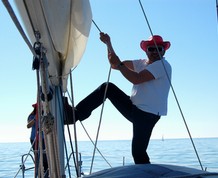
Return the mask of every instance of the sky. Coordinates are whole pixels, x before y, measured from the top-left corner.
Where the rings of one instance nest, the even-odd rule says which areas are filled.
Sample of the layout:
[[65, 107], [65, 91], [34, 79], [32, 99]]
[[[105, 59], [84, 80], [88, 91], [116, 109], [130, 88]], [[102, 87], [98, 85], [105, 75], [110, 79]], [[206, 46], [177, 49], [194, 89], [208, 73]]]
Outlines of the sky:
[[[153, 34], [158, 34], [162, 36], [164, 40], [171, 42], [171, 48], [166, 52], [165, 56], [172, 66], [173, 71], [172, 82], [173, 89], [170, 90], [168, 102], [168, 115], [162, 117], [155, 127], [152, 134], [152, 139], [171, 138], [189, 138], [178, 104], [178, 102], [183, 114], [192, 138], [218, 137], [217, 125], [218, 123], [217, 108], [218, 94], [218, 72], [217, 68], [218, 64], [218, 57], [217, 48], [218, 46], [216, 0], [210, 0], [141, 0]], [[2, 3], [0, 6], [0, 20], [1, 24], [0, 33], [1, 40], [0, 47], [1, 52], [0, 67], [0, 80], [1, 84], [0, 91], [0, 142], [29, 142], [30, 130], [26, 128], [28, 114], [32, 111], [32, 105], [36, 100], [36, 75], [32, 68], [32, 61], [33, 57], [27, 46], [24, 42]], [[139, 45], [142, 40], [146, 40], [151, 34], [138, 1], [134, 0], [106, 0], [102, 1], [96, 0], [90, 0], [93, 15], [93, 19], [102, 31], [108, 33], [111, 37], [114, 48], [121, 60], [140, 59], [146, 58], [145, 53], [141, 50]], [[86, 49], [79, 65], [73, 72], [74, 102], [76, 104], [102, 83], [107, 81], [109, 72], [109, 64], [107, 60], [106, 46], [99, 40], [99, 32], [96, 27], [92, 24]], [[100, 140], [132, 139], [132, 126], [113, 106], [109, 101], [106, 101], [99, 136]], [[92, 113], [89, 119], [85, 120], [83, 123], [92, 138], [95, 139], [101, 110], [101, 106]], [[123, 77], [119, 71], [112, 70], [110, 77], [110, 81], [114, 83], [125, 92], [130, 95], [132, 85]], [[88, 138], [80, 124], [81, 123], [77, 123], [78, 140], [88, 140]], [[13, 1], [9, 1], [13, 5]]]

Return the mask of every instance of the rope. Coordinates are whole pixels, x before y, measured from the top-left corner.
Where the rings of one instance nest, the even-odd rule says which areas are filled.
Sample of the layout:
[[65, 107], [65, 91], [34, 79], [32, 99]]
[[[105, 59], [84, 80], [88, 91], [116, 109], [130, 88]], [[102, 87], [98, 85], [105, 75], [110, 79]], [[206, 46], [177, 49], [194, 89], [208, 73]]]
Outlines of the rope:
[[[81, 121], [80, 123], [84, 130], [89, 139], [93, 145], [94, 146], [95, 145], [94, 141], [93, 141], [85, 127]], [[98, 152], [108, 165], [112, 168], [111, 164], [110, 164], [101, 152], [97, 147], [96, 148]], [[70, 131], [68, 123], [67, 125], [68, 130], [70, 141], [71, 146], [72, 144], [72, 140], [70, 134], [71, 136]], [[69, 92], [67, 90], [68, 96], [70, 96]], [[72, 152], [74, 152], [73, 150]]]
[[[70, 141], [69, 139], [71, 150], [71, 152], [74, 153], [74, 152], [72, 141], [70, 130], [68, 123], [67, 125], [67, 129], [69, 137]], [[73, 153], [73, 159], [75, 167], [76, 167], [76, 161], [75, 156]], [[69, 160], [67, 160], [67, 164], [69, 164]], [[74, 170], [76, 170], [76, 174], [78, 174], [77, 171], [77, 169]], [[67, 116], [67, 113], [65, 113], [65, 116]], [[68, 168], [69, 170], [69, 165]], [[68, 91], [67, 90], [67, 92], [68, 92]], [[68, 94], [69, 96], [69, 93]], [[68, 158], [68, 155], [67, 156]]]
[[[37, 110], [35, 118], [36, 116], [36, 132], [38, 129], [39, 134], [36, 134], [36, 138], [38, 139], [38, 143], [36, 143], [40, 145], [36, 145], [38, 149], [42, 151], [39, 152], [39, 161], [37, 158], [38, 174], [39, 175], [40, 175], [40, 173], [42, 178], [44, 174], [43, 161], [43, 153], [42, 149], [43, 151], [42, 141], [43, 137], [42, 139], [42, 123], [41, 112], [42, 114], [41, 107], [41, 102], [39, 102], [40, 100], [40, 96], [39, 94], [40, 88], [39, 84], [40, 80], [39, 70], [36, 70], [37, 84]], [[46, 138], [44, 136], [44, 142]]]
[[218, 0], [216, 0], [216, 4], [217, 12], [217, 22], [218, 20]]
[[[83, 122], [80, 122], [84, 130], [92, 144], [95, 146], [95, 144], [93, 140], [91, 138], [85, 127], [82, 123]], [[101, 152], [97, 147], [96, 145], [96, 149], [101, 156], [110, 167], [112, 168], [111, 164], [110, 164]]]
[[[170, 86], [172, 90], [174, 96], [178, 107], [184, 123], [188, 133], [190, 139], [196, 155], [202, 170], [204, 170], [199, 156], [196, 148], [192, 137], [189, 129], [185, 118], [182, 110], [180, 104], [176, 95], [176, 93], [173, 86], [169, 76], [167, 72], [166, 68], [162, 60], [162, 63], [164, 67], [164, 69], [166, 73], [168, 80], [170, 84]], [[144, 16], [146, 21], [151, 34], [153, 37], [153, 33], [148, 20], [145, 13], [143, 6], [141, 2], [141, 0], [139, 0], [139, 3], [143, 12]], [[157, 47], [157, 45], [154, 39], [155, 46]], [[160, 52], [157, 50], [159, 54], [160, 57]], [[218, 3], [218, 0], [217, 1]]]
[[[93, 145], [95, 145], [94, 141], [93, 141], [85, 127], [81, 121], [80, 123], [82, 126], [86, 134]], [[96, 146], [96, 148], [98, 152], [105, 161], [111, 168], [112, 166], [111, 165], [104, 156], [98, 148]], [[68, 130], [71, 146], [72, 144], [72, 140], [70, 134], [71, 136], [70, 131], [68, 123], [67, 126]], [[68, 96], [70, 96], [69, 92], [68, 91], [67, 89]]]
[[[37, 86], [37, 94], [38, 92], [37, 97], [37, 109], [38, 107], [37, 112], [38, 118], [39, 119], [38, 123], [40, 128], [39, 129], [40, 134], [42, 133], [41, 121], [41, 113], [42, 113], [41, 108], [41, 102], [39, 102], [40, 100], [40, 77], [39, 70], [36, 70]], [[40, 156], [40, 160], [41, 160], [40, 162], [42, 163], [41, 166], [42, 168], [43, 163], [41, 162], [43, 162], [42, 158], [43, 160], [43, 156], [41, 154]], [[44, 141], [46, 145], [46, 141], [47, 141], [45, 136], [44, 137]], [[42, 144], [40, 142], [40, 149], [43, 150], [42, 148]], [[40, 136], [40, 141], [42, 141], [42, 137]], [[42, 174], [43, 173], [45, 172], [43, 171], [41, 171], [41, 176]], [[39, 171], [38, 175], [40, 173]], [[38, 116], [39, 116], [40, 116], [39, 118]], [[44, 169], [40, 169], [42, 170]], [[36, 166], [36, 163], [35, 164]], [[38, 164], [37, 165], [38, 167]]]
[[[98, 129], [96, 141], [94, 143], [93, 141], [86, 130], [83, 124], [81, 123], [83, 122], [80, 122], [88, 137], [94, 146], [94, 151], [92, 152], [94, 152], [92, 157], [91, 170], [92, 170], [95, 154], [96, 149], [102, 157], [111, 168], [112, 166], [110, 164], [103, 155], [97, 147], [97, 142], [100, 128], [101, 124], [102, 117], [104, 105], [104, 102], [103, 103], [101, 113]], [[77, 148], [77, 136], [76, 136], [77, 134], [75, 126], [77, 124], [74, 124], [74, 134], [76, 138], [75, 137], [75, 142]], [[71, 136], [70, 132], [69, 125], [67, 125], [70, 140], [71, 148], [73, 149], [71, 137], [70, 134]], [[74, 91], [73, 90], [72, 83], [72, 76], [70, 72], [70, 75], [71, 91]], [[104, 100], [105, 101], [108, 85], [108, 84], [107, 83], [106, 87], [104, 95], [104, 97], [103, 102]], [[72, 102], [72, 109], [73, 107], [74, 108], [74, 101], [73, 97], [72, 96], [71, 102]], [[73, 117], [75, 123], [75, 113], [74, 109], [73, 109]], [[77, 166], [78, 164], [78, 157], [76, 161], [74, 157], [72, 158], [74, 158], [74, 162], [77, 162]], [[79, 171], [78, 166], [76, 167], [76, 171]], [[110, 68], [109, 75], [110, 77], [111, 70]], [[78, 155], [78, 151], [76, 151], [76, 155]], [[73, 96], [73, 93], [73, 92], [71, 92], [71, 95]], [[106, 83], [110, 82], [108, 77], [108, 82]], [[68, 94], [69, 96], [69, 93]]]
[[[78, 148], [77, 135], [76, 128], [76, 124], [74, 124], [73, 123], [74, 129], [74, 134], [75, 144], [76, 160], [76, 168], [77, 176], [80, 177], [81, 175], [79, 167], [79, 157]], [[71, 88], [72, 104], [73, 118], [73, 122], [75, 123], [75, 116], [74, 105], [73, 90], [72, 75], [71, 71], [70, 73], [70, 84]]]
[[[80, 123], [82, 126], [86, 134], [93, 145], [95, 145], [94, 141], [93, 141], [85, 127], [81, 121]], [[105, 161], [111, 168], [112, 166], [111, 165], [104, 156], [98, 148], [96, 146], [96, 148], [98, 152]], [[70, 134], [71, 136], [70, 131], [68, 123], [67, 126], [68, 130], [71, 146], [72, 144], [72, 140]], [[67, 90], [68, 93], [68, 97], [70, 95], [68, 91]]]
[[38, 174], [42, 174], [41, 175], [42, 178], [44, 174], [43, 161], [44, 157], [43, 159], [43, 153], [42, 149], [43, 151], [42, 140], [42, 129], [41, 125], [42, 127], [41, 123], [42, 125], [41, 120], [41, 107], [39, 107], [39, 102], [37, 102], [37, 107], [38, 107], [36, 115], [36, 119], [37, 123], [38, 123], [36, 128], [38, 129], [35, 129], [39, 131], [37, 132], [39, 132], [37, 136], [38, 136], [38, 143], [37, 148], [38, 146], [39, 150], [42, 150], [38, 153], [39, 159]]
[[[17, 177], [20, 171], [24, 166], [24, 165], [28, 158], [32, 149], [34, 144], [36, 140], [36, 136], [35, 138], [32, 144], [31, 143], [31, 148], [30, 148], [28, 153], [27, 154], [26, 159], [25, 157], [24, 161], [22, 165], [20, 165], [20, 168], [17, 172], [14, 177], [15, 178]], [[35, 153], [34, 152], [34, 154], [35, 154]]]
[[[67, 147], [66, 140], [64, 132], [64, 128], [62, 127], [63, 140], [65, 149], [66, 158], [67, 162], [66, 166], [68, 167], [68, 172], [69, 178], [71, 178], [71, 173], [70, 168], [68, 155], [68, 151]], [[64, 107], [63, 108], [63, 114], [61, 120], [61, 125], [64, 125], [63, 121], [65, 116], [66, 116], [66, 111]], [[61, 100], [61, 102], [60, 101], [57, 97], [56, 101], [57, 100], [59, 101], [58, 104], [59, 108], [61, 108], [61, 103], [63, 105], [62, 106], [64, 106], [64, 102], [62, 97]], [[63, 93], [62, 89], [63, 88], [59, 87], [60, 91], [60, 93]], [[74, 165], [75, 163], [75, 158], [74, 160]], [[69, 126], [67, 125], [68, 126], [68, 130], [69, 130]], [[72, 147], [72, 151], [73, 153], [73, 149]], [[70, 138], [71, 140], [71, 137]]]
[[101, 32], [100, 28], [98, 26], [92, 18], [92, 20], [93, 24], [95, 25], [99, 32]]
[[9, 0], [2, 0], [2, 1], [5, 6], [15, 25], [23, 38], [30, 50], [35, 57], [36, 55], [36, 54], [33, 48], [32, 49], [32, 44], [30, 42], [23, 29], [16, 16], [9, 2], [7, 1]]
[[[90, 172], [91, 175], [92, 171], [94, 160], [95, 155], [97, 147], [98, 138], [99, 136], [100, 128], [102, 120], [103, 113], [105, 101], [106, 99], [106, 95], [108, 87], [108, 84], [110, 79], [111, 71], [111, 66], [109, 70], [107, 82], [104, 94], [102, 106], [101, 110], [99, 123], [97, 131], [96, 138], [94, 146], [93, 154], [91, 163]], [[92, 20], [93, 24], [95, 25], [99, 32], [101, 32], [100, 28], [98, 26], [95, 22], [96, 21]]]
[[103, 99], [102, 108], [101, 110], [99, 123], [97, 131], [95, 143], [94, 148], [92, 159], [90, 171], [90, 175], [92, 172], [92, 170], [94, 159], [95, 154], [97, 146], [98, 138], [100, 130], [100, 128], [102, 120], [103, 113], [104, 107], [106, 96], [107, 91], [108, 87], [108, 85], [111, 73], [111, 66], [109, 70], [108, 78], [105, 90]]

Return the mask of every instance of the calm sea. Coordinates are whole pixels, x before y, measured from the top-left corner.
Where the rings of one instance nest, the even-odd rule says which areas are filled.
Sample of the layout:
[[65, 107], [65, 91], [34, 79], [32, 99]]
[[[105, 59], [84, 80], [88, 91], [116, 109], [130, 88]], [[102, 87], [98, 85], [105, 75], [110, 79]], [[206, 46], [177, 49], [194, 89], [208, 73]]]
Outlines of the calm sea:
[[[149, 145], [148, 152], [150, 156], [152, 163], [165, 164], [171, 164], [191, 167], [201, 169], [200, 164], [198, 160], [193, 147], [191, 143], [190, 139], [166, 139], [164, 140], [151, 140]], [[107, 162], [104, 160], [98, 151], [96, 151], [95, 156], [92, 172], [112, 167], [133, 164], [133, 161], [131, 155], [131, 141], [129, 140], [121, 141], [98, 141], [97, 146], [101, 153], [105, 158]], [[11, 178], [15, 177], [22, 178], [23, 176], [22, 171], [19, 171], [22, 160], [22, 155], [29, 152], [30, 147], [30, 143], [0, 143], [0, 178]], [[200, 160], [204, 168], [212, 172], [218, 172], [218, 138], [199, 138], [194, 140], [195, 146], [197, 150]], [[82, 171], [85, 173], [89, 173], [92, 160], [93, 150], [93, 145], [87, 141], [83, 141], [78, 143], [79, 152], [81, 153], [82, 165]], [[33, 169], [29, 169], [31, 170], [25, 171], [25, 178], [33, 178]], [[33, 165], [32, 161], [29, 156], [25, 164], [25, 168], [31, 168]], [[71, 165], [73, 168], [73, 162], [71, 159]]]

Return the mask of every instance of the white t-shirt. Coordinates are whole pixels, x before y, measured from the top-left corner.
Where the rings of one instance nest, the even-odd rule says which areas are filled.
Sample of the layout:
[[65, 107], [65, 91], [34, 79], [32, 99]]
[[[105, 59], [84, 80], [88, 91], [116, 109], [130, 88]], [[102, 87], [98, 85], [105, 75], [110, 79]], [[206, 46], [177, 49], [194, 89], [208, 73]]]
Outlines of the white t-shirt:
[[151, 64], [147, 64], [145, 60], [137, 60], [133, 61], [134, 70], [139, 73], [141, 71], [145, 69], [152, 73], [152, 74], [155, 78], [156, 79], [150, 81], [135, 85], [133, 85], [131, 97], [131, 99], [134, 105], [135, 105], [140, 109], [146, 112], [152, 113], [158, 115], [166, 115], [167, 113], [167, 103], [170, 86], [171, 76], [172, 70], [170, 65], [164, 58], [161, 60], [156, 61]]

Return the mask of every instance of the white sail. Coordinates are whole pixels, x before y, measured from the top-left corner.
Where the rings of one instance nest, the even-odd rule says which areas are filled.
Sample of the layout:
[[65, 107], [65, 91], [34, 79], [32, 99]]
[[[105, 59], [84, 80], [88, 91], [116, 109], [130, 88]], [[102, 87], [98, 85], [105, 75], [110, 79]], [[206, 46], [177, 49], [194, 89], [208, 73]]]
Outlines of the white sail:
[[46, 54], [49, 64], [48, 68], [49, 72], [50, 80], [53, 85], [59, 85], [59, 78], [62, 78], [63, 85], [63, 89], [66, 90], [67, 84], [67, 78], [71, 68], [75, 67], [80, 61], [85, 49], [91, 25], [92, 20], [92, 16], [90, 4], [88, 0], [66, 0], [38, 1], [32, 0], [24, 1], [16, 0], [15, 2], [22, 19], [29, 38], [33, 45], [36, 41], [35, 34], [36, 30], [40, 33], [41, 37], [40, 41], [46, 49]]

